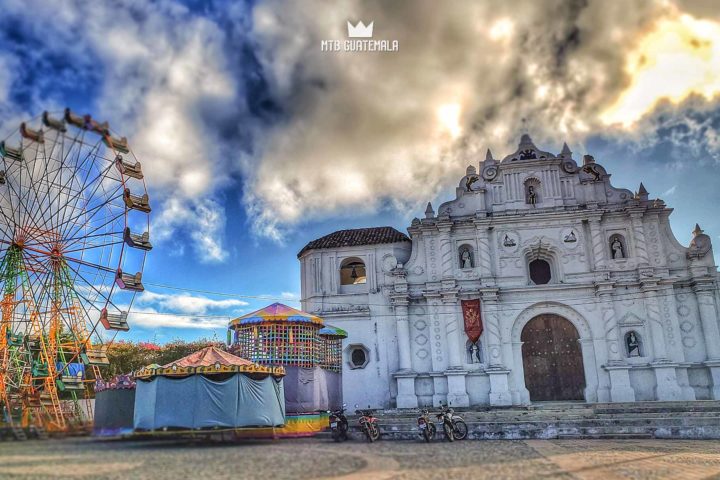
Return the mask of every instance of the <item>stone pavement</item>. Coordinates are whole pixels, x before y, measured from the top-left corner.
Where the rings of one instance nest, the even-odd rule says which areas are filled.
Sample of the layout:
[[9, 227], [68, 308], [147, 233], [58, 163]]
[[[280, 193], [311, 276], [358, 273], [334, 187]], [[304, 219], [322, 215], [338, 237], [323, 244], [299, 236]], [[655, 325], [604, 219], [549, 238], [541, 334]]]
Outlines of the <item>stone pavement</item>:
[[186, 441], [96, 441], [89, 439], [56, 440], [0, 443], [0, 479], [150, 479], [155, 480], [193, 478], [234, 479], [399, 479], [415, 480], [456, 478], [461, 479], [525, 479], [548, 478], [571, 479], [693, 479], [720, 478], [720, 442], [691, 440], [545, 440], [436, 442], [429, 444], [411, 441], [382, 441], [371, 445], [357, 440], [339, 444], [318, 439], [247, 442], [232, 444], [205, 444]]

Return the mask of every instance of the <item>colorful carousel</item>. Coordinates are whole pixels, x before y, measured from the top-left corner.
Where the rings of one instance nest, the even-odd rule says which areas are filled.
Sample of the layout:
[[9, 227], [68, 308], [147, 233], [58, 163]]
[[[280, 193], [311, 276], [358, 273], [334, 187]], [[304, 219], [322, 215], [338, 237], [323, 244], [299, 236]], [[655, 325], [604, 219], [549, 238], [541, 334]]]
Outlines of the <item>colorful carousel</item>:
[[285, 425], [285, 411], [283, 387], [284, 370], [282, 366], [262, 365], [236, 356], [210, 346], [167, 365], [147, 367], [135, 372], [136, 388], [133, 425], [136, 434], [166, 432], [177, 433], [213, 430], [225, 430], [237, 435], [242, 433], [241, 429], [250, 428], [268, 436], [274, 436], [274, 429]]
[[276, 303], [233, 320], [228, 324], [233, 337], [231, 352], [261, 365], [285, 367], [286, 375], [284, 382], [285, 392], [286, 426], [276, 431], [276, 436], [310, 436], [326, 428], [328, 424], [326, 411], [342, 407], [342, 340], [348, 336], [344, 330], [328, 325], [319, 317], [279, 303]]

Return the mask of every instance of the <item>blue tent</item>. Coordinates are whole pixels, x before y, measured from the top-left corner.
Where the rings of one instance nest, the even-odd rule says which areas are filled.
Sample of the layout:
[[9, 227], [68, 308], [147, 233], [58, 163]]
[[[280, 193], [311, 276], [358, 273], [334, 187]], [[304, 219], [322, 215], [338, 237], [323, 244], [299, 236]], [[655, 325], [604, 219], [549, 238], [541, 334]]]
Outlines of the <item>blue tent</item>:
[[137, 382], [135, 398], [134, 430], [228, 428], [251, 427], [279, 427], [285, 424], [285, 408], [283, 384], [284, 370], [280, 367], [271, 367], [258, 365], [212, 347], [208, 347], [187, 357], [158, 368], [146, 368], [136, 373]]

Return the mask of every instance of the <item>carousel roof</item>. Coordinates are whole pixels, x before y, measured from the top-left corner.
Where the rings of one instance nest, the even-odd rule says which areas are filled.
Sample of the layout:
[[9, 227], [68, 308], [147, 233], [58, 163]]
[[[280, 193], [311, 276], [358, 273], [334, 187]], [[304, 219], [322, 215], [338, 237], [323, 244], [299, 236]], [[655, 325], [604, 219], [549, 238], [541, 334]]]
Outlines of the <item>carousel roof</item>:
[[280, 303], [275, 303], [266, 307], [235, 319], [230, 322], [229, 326], [244, 325], [278, 322], [301, 323], [310, 323], [319, 325], [323, 325], [324, 321], [319, 317], [293, 308]]
[[212, 345], [175, 361], [162, 366], [153, 364], [139, 370], [133, 375], [137, 378], [147, 378], [160, 375], [165, 376], [185, 376], [195, 374], [202, 374], [206, 375], [230, 373], [247, 373], [270, 374], [274, 376], [285, 376], [284, 368], [260, 365], [219, 349]]
[[170, 368], [174, 365], [181, 367], [190, 367], [213, 366], [217, 364], [225, 366], [239, 366], [252, 365], [253, 362], [234, 355], [228, 352], [223, 351], [213, 346], [209, 346], [175, 361], [162, 366], [161, 368]]
[[318, 331], [318, 335], [329, 337], [342, 338], [347, 338], [348, 335], [346, 331], [340, 328], [329, 325], [326, 325]]

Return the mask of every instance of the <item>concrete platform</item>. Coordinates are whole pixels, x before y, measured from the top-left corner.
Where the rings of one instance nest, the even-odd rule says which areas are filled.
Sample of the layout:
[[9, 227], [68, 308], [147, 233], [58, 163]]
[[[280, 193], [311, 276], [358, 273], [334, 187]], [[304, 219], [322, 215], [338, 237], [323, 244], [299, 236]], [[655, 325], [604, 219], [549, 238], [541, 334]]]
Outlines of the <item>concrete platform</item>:
[[[691, 402], [649, 402], [588, 404], [584, 403], [543, 403], [530, 406], [495, 409], [456, 409], [469, 426], [469, 439], [590, 439], [656, 438], [671, 439], [720, 439], [720, 401], [695, 401]], [[383, 439], [412, 440], [419, 438], [416, 423], [417, 411], [407, 410], [386, 410], [377, 414]], [[357, 431], [357, 418], [352, 415], [349, 419], [352, 431]]]

